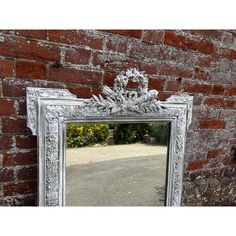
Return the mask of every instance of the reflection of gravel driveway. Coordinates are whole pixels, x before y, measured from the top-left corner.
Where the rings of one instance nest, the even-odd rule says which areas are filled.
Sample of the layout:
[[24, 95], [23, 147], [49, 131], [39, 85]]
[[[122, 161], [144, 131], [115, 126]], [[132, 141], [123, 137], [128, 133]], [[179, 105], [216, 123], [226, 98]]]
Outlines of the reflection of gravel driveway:
[[166, 155], [166, 147], [141, 144], [133, 144], [129, 145], [118, 145], [103, 147], [98, 147], [71, 149], [67, 149], [66, 186], [66, 205], [115, 206], [138, 206], [142, 205], [147, 206], [151, 205], [154, 206], [163, 205], [163, 186], [165, 179]]

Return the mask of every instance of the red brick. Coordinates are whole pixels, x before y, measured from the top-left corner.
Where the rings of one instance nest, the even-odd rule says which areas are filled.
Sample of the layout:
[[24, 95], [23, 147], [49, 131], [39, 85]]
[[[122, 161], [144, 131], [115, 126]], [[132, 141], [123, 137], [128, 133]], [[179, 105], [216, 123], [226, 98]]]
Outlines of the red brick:
[[213, 85], [212, 94], [215, 95], [224, 95], [225, 87], [222, 85]]
[[164, 80], [152, 77], [149, 78], [149, 83], [148, 85], [149, 89], [163, 90], [164, 88]]
[[67, 50], [65, 54], [65, 61], [68, 62], [72, 63], [73, 64], [89, 64], [89, 61], [91, 57], [91, 51], [86, 49], [78, 48], [80, 49]]
[[157, 63], [153, 62], [149, 62], [143, 61], [142, 63], [141, 61], [140, 69], [141, 71], [145, 71], [146, 74], [157, 74], [158, 72], [158, 67]]
[[191, 78], [193, 75], [193, 71], [190, 69], [186, 69], [178, 66], [168, 65], [161, 65], [159, 69], [159, 74], [161, 75], [170, 76], [174, 76], [182, 78]]
[[224, 101], [223, 98], [219, 97], [206, 97], [203, 102], [204, 105], [207, 105], [213, 107], [220, 107], [222, 106]]
[[45, 30], [18, 30], [14, 32], [17, 34], [15, 35], [24, 37], [28, 38], [39, 39], [45, 40], [47, 37], [47, 31]]
[[21, 118], [2, 118], [2, 129], [3, 133], [24, 133], [28, 131], [28, 128], [26, 126], [26, 120]]
[[26, 194], [36, 193], [37, 191], [37, 182], [33, 181], [35, 182], [28, 182], [13, 184], [5, 184], [3, 187], [5, 197], [6, 196], [10, 196]]
[[181, 81], [175, 80], [169, 80], [171, 81], [167, 81], [166, 84], [166, 90], [169, 91], [177, 91], [181, 90]]
[[16, 64], [16, 76], [17, 78], [30, 79], [37, 80], [35, 79], [41, 80], [45, 80], [47, 75], [47, 72], [46, 65], [41, 63], [28, 62], [24, 61], [17, 61]]
[[140, 30], [101, 30], [103, 31], [115, 34], [123, 35], [124, 36], [136, 38], [141, 39], [142, 33], [142, 31]]
[[207, 158], [215, 158], [223, 154], [224, 154], [224, 150], [222, 149], [213, 149], [215, 150], [208, 151], [207, 156]]
[[202, 129], [221, 129], [225, 127], [225, 122], [223, 120], [219, 120], [210, 119], [206, 120], [200, 120], [199, 123], [199, 127]]
[[19, 135], [21, 136], [16, 136], [16, 147], [20, 149], [28, 149], [37, 148], [37, 140], [36, 136], [25, 136]]
[[10, 154], [6, 153], [3, 154], [3, 165], [4, 167], [11, 166], [26, 165], [37, 164], [37, 153], [34, 149], [34, 151], [25, 152], [21, 153]]
[[217, 60], [215, 56], [207, 55], [202, 55], [198, 57], [196, 64], [197, 66], [207, 68], [216, 68], [217, 66]]
[[0, 77], [13, 77], [13, 75], [14, 65], [12, 61], [8, 60], [1, 60], [0, 58]]
[[78, 46], [85, 45], [94, 49], [102, 49], [103, 43], [103, 38], [96, 36], [85, 34], [87, 33], [82, 30], [49, 30], [48, 33], [50, 42], [51, 41], [65, 44], [80, 45]]
[[109, 50], [122, 53], [126, 53], [128, 48], [128, 46], [127, 41], [125, 41], [120, 39], [114, 38], [110, 38], [110, 36], [107, 40], [106, 44], [106, 48]]
[[223, 107], [228, 108], [236, 108], [236, 100], [235, 99], [233, 100], [228, 99], [224, 99], [223, 103]]
[[37, 167], [35, 166], [31, 167], [24, 167], [18, 170], [17, 173], [17, 179], [20, 180], [32, 180], [37, 178]]
[[200, 80], [206, 80], [208, 77], [209, 76], [208, 73], [203, 70], [199, 69], [200, 68], [195, 68], [195, 71], [194, 78]]
[[159, 92], [157, 98], [159, 100], [164, 101], [171, 96], [175, 94], [174, 93], [168, 92]]
[[26, 101], [24, 100], [20, 100], [16, 101], [18, 102], [18, 113], [16, 114], [21, 115], [26, 115], [27, 111], [25, 110], [27, 109], [26, 105]]
[[0, 98], [0, 115], [4, 116], [13, 115], [14, 115], [15, 111], [14, 106], [14, 100], [10, 99]]
[[12, 148], [13, 142], [13, 136], [9, 135], [1, 135], [0, 138], [0, 150], [8, 150]]
[[190, 93], [197, 93], [206, 94], [210, 94], [212, 90], [212, 85], [206, 84], [195, 84], [185, 83], [183, 87], [184, 91]]
[[0, 183], [3, 182], [7, 182], [14, 181], [14, 171], [13, 169], [3, 168], [1, 169], [0, 170]]
[[235, 96], [236, 94], [236, 87], [234, 87], [230, 85], [228, 86], [226, 86], [225, 91], [225, 96]]
[[56, 82], [75, 83], [87, 85], [94, 85], [98, 86], [102, 81], [102, 74], [101, 72], [91, 71], [82, 70], [71, 68], [57, 68], [51, 67], [49, 71], [49, 80], [58, 81]]
[[161, 53], [160, 47], [156, 47], [152, 45], [148, 44], [132, 42], [131, 44], [130, 53], [129, 53], [131, 57], [134, 57], [138, 59], [138, 60], [146, 58], [153, 59], [155, 60], [160, 57], [160, 51]]
[[90, 87], [86, 87], [71, 85], [72, 86], [67, 86], [67, 88], [71, 93], [75, 95], [79, 98], [91, 98], [91, 89]]
[[188, 33], [189, 31], [192, 35], [201, 36], [210, 40], [214, 40], [221, 41], [222, 37], [222, 35], [223, 33], [217, 30], [188, 30]]
[[17, 80], [13, 80], [5, 79], [7, 80], [3, 80], [2, 84], [2, 88], [3, 96], [6, 97], [17, 97], [26, 96], [26, 87], [28, 86], [32, 86], [32, 84], [30, 83], [26, 83], [25, 81]]
[[144, 31], [143, 32], [143, 41], [148, 43], [157, 44], [161, 44], [162, 42], [163, 37], [164, 33], [163, 31], [159, 30], [146, 30]]
[[6, 38], [2, 41], [0, 41], [0, 55], [3, 56], [16, 58], [27, 59], [43, 60], [50, 61], [60, 61], [60, 50], [57, 46], [48, 44], [42, 42], [38, 43], [34, 41], [30, 41], [23, 39], [10, 39]]
[[93, 54], [93, 64], [94, 66], [98, 66], [105, 69], [106, 70], [115, 70], [122, 71], [126, 70], [130, 68], [135, 68], [139, 69], [139, 63], [136, 59], [132, 58], [127, 58], [122, 56], [122, 57], [116, 54], [117, 55], [112, 55], [105, 53], [97, 52]]
[[177, 35], [175, 32], [171, 31], [166, 31], [165, 33], [164, 40], [164, 44], [179, 48], [185, 49], [188, 50], [192, 50], [204, 53], [205, 54], [209, 54], [214, 52], [214, 47], [213, 43], [210, 42], [205, 40], [198, 40], [200, 41], [190, 39], [186, 37], [181, 35]]
[[113, 87], [114, 81], [114, 80], [116, 77], [118, 73], [117, 73], [113, 71], [105, 71], [104, 75], [104, 79], [103, 84], [109, 86], [109, 87]]
[[231, 59], [236, 59], [236, 50], [224, 48], [217, 48], [216, 53], [217, 55], [223, 57]]
[[196, 160], [198, 161], [193, 161], [189, 162], [187, 167], [187, 171], [191, 171], [201, 169], [209, 162], [206, 160]]

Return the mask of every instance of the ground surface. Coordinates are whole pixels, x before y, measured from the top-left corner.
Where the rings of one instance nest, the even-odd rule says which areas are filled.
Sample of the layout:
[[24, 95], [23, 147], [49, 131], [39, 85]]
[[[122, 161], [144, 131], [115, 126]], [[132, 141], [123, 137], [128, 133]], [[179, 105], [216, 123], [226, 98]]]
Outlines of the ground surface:
[[167, 148], [162, 146], [158, 146], [142, 144], [132, 144], [130, 145], [118, 145], [102, 147], [94, 147], [74, 149], [68, 149], [66, 157], [67, 158], [66, 177], [66, 205], [71, 206], [153, 206], [160, 206], [164, 205], [164, 190], [166, 170], [166, 156]]

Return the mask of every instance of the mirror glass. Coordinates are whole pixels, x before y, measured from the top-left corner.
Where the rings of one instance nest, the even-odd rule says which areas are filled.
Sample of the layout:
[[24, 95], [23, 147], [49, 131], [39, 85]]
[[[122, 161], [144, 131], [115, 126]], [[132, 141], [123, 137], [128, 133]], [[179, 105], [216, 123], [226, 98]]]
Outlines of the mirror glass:
[[85, 124], [77, 123], [67, 125], [66, 174], [65, 189], [65, 206], [165, 206], [168, 159], [168, 149], [170, 126], [169, 122], [152, 122], [150, 123], [122, 123], [118, 124], [90, 123]]

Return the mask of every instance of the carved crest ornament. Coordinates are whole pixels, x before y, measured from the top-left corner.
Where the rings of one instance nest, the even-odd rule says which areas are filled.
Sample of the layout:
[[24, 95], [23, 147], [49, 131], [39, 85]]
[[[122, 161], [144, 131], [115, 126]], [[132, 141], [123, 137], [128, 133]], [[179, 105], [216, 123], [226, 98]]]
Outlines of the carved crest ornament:
[[[93, 96], [89, 99], [78, 98], [65, 89], [37, 88], [27, 87], [27, 125], [31, 130], [33, 135], [37, 135], [38, 145], [38, 206], [63, 206], [65, 202], [65, 140], [66, 125], [71, 122], [84, 123], [101, 123], [140, 122], [169, 121], [171, 124], [168, 161], [168, 172], [166, 198], [166, 206], [180, 206], [181, 204], [183, 171], [184, 167], [184, 154], [186, 138], [186, 130], [191, 122], [193, 97], [184, 94], [172, 96], [165, 101], [158, 101], [156, 98], [159, 93], [155, 90], [148, 90], [148, 79], [144, 72], [140, 72], [135, 69], [129, 69], [119, 74], [114, 80], [113, 89], [105, 85], [102, 88], [102, 95]], [[128, 88], [129, 80], [138, 84], [138, 88]]]

